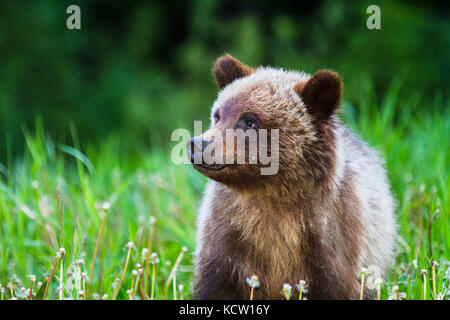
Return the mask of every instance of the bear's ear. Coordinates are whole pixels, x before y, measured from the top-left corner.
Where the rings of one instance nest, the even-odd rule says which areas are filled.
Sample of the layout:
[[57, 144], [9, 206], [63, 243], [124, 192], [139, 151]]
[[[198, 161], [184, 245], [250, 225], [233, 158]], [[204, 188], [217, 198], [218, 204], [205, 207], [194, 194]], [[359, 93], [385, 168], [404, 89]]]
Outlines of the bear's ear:
[[342, 89], [342, 80], [336, 72], [329, 70], [321, 70], [316, 73], [306, 82], [302, 82], [297, 84], [294, 89], [299, 94], [308, 110], [308, 111], [317, 121], [326, 120], [336, 113], [339, 105]]
[[213, 69], [214, 74], [217, 82], [220, 88], [221, 89], [236, 79], [244, 77], [250, 75], [254, 70], [250, 67], [243, 64], [229, 54], [225, 54], [217, 59]]

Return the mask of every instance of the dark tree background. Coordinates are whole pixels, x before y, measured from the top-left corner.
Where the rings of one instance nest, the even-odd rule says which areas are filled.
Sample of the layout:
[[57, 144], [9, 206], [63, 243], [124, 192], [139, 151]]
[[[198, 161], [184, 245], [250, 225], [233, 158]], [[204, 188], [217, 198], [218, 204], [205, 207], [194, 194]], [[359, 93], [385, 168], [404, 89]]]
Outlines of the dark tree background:
[[[2, 1], [0, 7], [0, 159], [4, 159], [6, 149], [20, 151], [24, 142], [22, 132], [24, 126], [33, 129], [36, 118], [41, 119], [48, 134], [58, 141], [70, 142], [68, 124], [74, 123], [83, 143], [98, 143], [110, 134], [120, 134], [125, 144], [167, 144], [171, 130], [178, 127], [192, 128], [193, 119], [208, 119], [209, 108], [218, 92], [210, 70], [216, 57], [227, 51], [249, 65], [273, 65], [291, 69], [301, 69], [312, 73], [321, 68], [333, 68], [343, 76], [345, 83], [344, 99], [352, 102], [364, 86], [372, 86], [376, 95], [381, 98], [394, 80], [402, 81], [401, 92], [406, 97], [415, 91], [423, 99], [447, 99], [450, 76], [450, 26], [448, 2], [430, 1], [309, 1], [302, 5], [299, 1], [132, 1], [108, 1], [104, 0], [68, 1]], [[81, 7], [82, 30], [66, 29], [66, 9], [72, 3]], [[366, 9], [372, 3], [381, 7], [381, 30], [367, 30], [366, 25]]]

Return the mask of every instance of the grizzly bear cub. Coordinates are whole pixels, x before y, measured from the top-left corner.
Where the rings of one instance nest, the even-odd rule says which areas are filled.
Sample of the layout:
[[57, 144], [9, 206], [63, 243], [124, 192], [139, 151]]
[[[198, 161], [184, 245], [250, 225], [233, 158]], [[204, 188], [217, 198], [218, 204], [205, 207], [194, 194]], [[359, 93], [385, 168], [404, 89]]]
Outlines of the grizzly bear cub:
[[[311, 76], [305, 73], [265, 67], [254, 69], [241, 63], [230, 55], [224, 55], [216, 61], [213, 71], [221, 91], [212, 108], [212, 128], [200, 136], [192, 139], [188, 149], [196, 170], [210, 178], [198, 216], [197, 248], [194, 278], [194, 299], [249, 299], [250, 289], [246, 280], [253, 275], [258, 275], [260, 285], [254, 292], [254, 299], [280, 299], [283, 284], [290, 284], [295, 295], [300, 280], [305, 280], [308, 286], [307, 299], [358, 299], [360, 291], [359, 273], [362, 267], [373, 267], [383, 276], [392, 262], [395, 238], [394, 205], [383, 164], [377, 153], [363, 142], [335, 116], [339, 106], [342, 88], [341, 78], [334, 71], [324, 70]], [[262, 175], [256, 168], [264, 167], [261, 163], [225, 164], [194, 162], [194, 148], [200, 143], [202, 152], [205, 146], [215, 142], [215, 138], [209, 133], [212, 129], [225, 135], [227, 129], [239, 129], [247, 130], [278, 129], [278, 170], [274, 175]], [[224, 147], [223, 154], [237, 153]], [[248, 156], [249, 149], [246, 145], [245, 150]]]

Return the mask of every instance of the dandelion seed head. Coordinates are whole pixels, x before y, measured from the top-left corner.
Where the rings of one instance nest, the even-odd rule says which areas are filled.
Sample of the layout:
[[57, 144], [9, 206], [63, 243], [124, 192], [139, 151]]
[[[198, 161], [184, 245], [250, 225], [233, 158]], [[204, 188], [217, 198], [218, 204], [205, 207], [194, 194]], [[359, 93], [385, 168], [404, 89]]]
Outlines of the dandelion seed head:
[[156, 218], [154, 216], [150, 216], [149, 221], [150, 225], [154, 225], [156, 222]]
[[246, 278], [246, 281], [249, 286], [249, 287], [253, 288], [257, 288], [261, 285], [260, 284], [258, 276], [254, 275], [253, 274], [250, 278]]
[[132, 249], [134, 247], [134, 243], [131, 241], [127, 243], [127, 247], [130, 249]]
[[146, 258], [149, 252], [150, 251], [146, 248], [144, 248], [142, 249], [142, 253], [141, 253], [143, 258]]
[[304, 280], [300, 280], [298, 284], [296, 286], [298, 290], [303, 292], [304, 290], [305, 292], [306, 285], [306, 281]]
[[284, 283], [286, 284], [283, 284], [282, 292], [285, 297], [288, 298], [291, 296], [292, 291], [292, 287], [288, 283]]
[[438, 268], [439, 266], [438, 262], [436, 261], [432, 261], [432, 264], [431, 264], [433, 268]]
[[66, 254], [66, 249], [64, 248], [60, 248], [58, 252], [57, 251], [57, 256], [60, 257], [64, 257]]
[[399, 286], [398, 285], [394, 285], [392, 288], [392, 292], [397, 293], [399, 292]]
[[132, 270], [132, 274], [134, 277], [138, 276], [138, 271], [134, 269]]
[[178, 286], [178, 290], [181, 292], [182, 290], [183, 292], [184, 286], [183, 284], [179, 284]]
[[150, 261], [152, 264], [159, 263], [159, 259], [157, 253], [152, 253], [151, 256], [151, 261]]
[[425, 275], [429, 273], [428, 272], [427, 269], [421, 269], [421, 275]]
[[360, 271], [360, 276], [365, 275], [367, 272], [367, 268], [363, 267], [362, 267]]
[[101, 207], [102, 210], [106, 213], [110, 210], [111, 206], [110, 202], [107, 201], [103, 203]]
[[105, 294], [100, 298], [103, 300], [107, 300], [108, 299], [108, 295], [106, 294]]
[[29, 278], [31, 283], [35, 283], [36, 279], [36, 276], [34, 275], [30, 275], [28, 276]]
[[182, 247], [182, 252], [187, 252], [188, 250], [189, 249], [185, 246]]

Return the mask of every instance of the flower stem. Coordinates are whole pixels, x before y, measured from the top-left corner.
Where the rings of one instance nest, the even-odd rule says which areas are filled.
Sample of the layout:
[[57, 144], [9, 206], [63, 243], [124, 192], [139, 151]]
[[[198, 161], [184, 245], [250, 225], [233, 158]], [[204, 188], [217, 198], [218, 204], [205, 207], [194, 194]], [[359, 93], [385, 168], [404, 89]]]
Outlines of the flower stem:
[[94, 267], [95, 263], [96, 257], [98, 250], [101, 236], [103, 227], [104, 225], [106, 214], [103, 214], [99, 231], [96, 242], [96, 245], [94, 251], [93, 259], [91, 263], [89, 275], [89, 281], [88, 285], [87, 292], [85, 290], [85, 298], [88, 300], [91, 287], [92, 280]]
[[63, 259], [60, 264], [60, 277], [59, 281], [60, 279], [59, 294], [59, 299], [62, 300], [63, 300]]
[[176, 274], [175, 272], [173, 279], [173, 296], [174, 300], [177, 300], [176, 285]]
[[129, 246], [126, 260], [124, 268], [119, 284], [113, 297], [113, 300], [116, 300], [118, 294], [124, 279], [131, 255], [131, 252], [132, 248], [133, 247]]
[[433, 263], [432, 268], [432, 277], [433, 293], [434, 298], [436, 301], [437, 295], [436, 288], [436, 284], [435, 267]]
[[55, 270], [62, 257], [61, 255], [58, 255], [57, 259], [55, 263], [52, 268], [49, 278], [48, 278], [46, 286], [44, 291], [43, 300], [47, 299], [46, 298], [47, 292], [49, 285], [50, 282], [53, 276]]
[[361, 287], [360, 296], [360, 300], [363, 300], [364, 289], [364, 285], [365, 275], [366, 274], [362, 273], [361, 278]]
[[139, 283], [140, 279], [140, 275], [138, 275], [134, 284], [133, 293], [133, 297], [136, 297], [137, 290]]
[[140, 280], [140, 292], [141, 298], [142, 300], [146, 300], [145, 291], [144, 283], [144, 279], [143, 275], [141, 275]]
[[426, 277], [426, 273], [423, 273], [423, 280], [424, 284], [423, 286], [424, 300], [427, 300], [426, 293], [426, 280], [427, 282]]
[[33, 290], [33, 281], [30, 282], [30, 287], [28, 300], [32, 300]]
[[170, 273], [165, 285], [165, 288], [164, 293], [166, 297], [167, 295], [168, 289], [171, 281], [174, 276], [176, 275], [178, 267], [187, 249], [186, 247], [183, 247], [180, 253], [177, 258], [175, 263]]
[[151, 295], [150, 299], [153, 300], [154, 300], [155, 285], [156, 277], [156, 261], [154, 261], [153, 264], [152, 282], [151, 291]]

